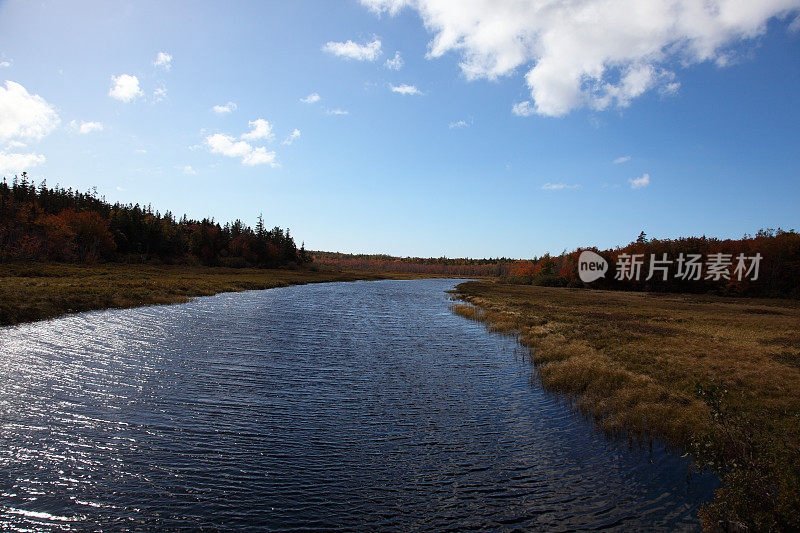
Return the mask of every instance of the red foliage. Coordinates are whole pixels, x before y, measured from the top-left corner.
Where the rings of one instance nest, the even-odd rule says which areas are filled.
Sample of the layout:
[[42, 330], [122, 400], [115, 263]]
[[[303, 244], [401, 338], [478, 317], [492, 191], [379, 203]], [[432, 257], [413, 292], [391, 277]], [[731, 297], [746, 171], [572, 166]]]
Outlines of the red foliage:
[[[601, 251], [595, 248], [588, 248], [604, 257], [610, 265], [605, 277], [587, 285], [593, 288], [673, 292], [713, 293], [718, 294], [777, 297], [800, 297], [800, 234], [793, 231], [760, 230], [755, 236], [723, 240], [704, 237], [640, 240], [619, 248]], [[520, 261], [511, 269], [509, 281], [519, 283], [537, 283], [554, 280], [545, 276], [548, 272], [557, 274], [561, 285], [584, 286], [578, 275], [578, 258], [582, 249], [551, 258], [547, 256], [533, 261]], [[615, 280], [621, 254], [642, 254], [641, 275], [636, 279]], [[682, 253], [686, 258], [690, 254], [700, 254], [703, 264], [700, 279], [682, 279], [677, 276], [677, 261]], [[761, 254], [757, 280], [751, 275], [738, 276], [736, 270], [739, 253], [748, 258]], [[720, 279], [709, 278], [706, 262], [712, 255], [720, 253], [730, 257], [730, 261]], [[654, 269], [654, 275], [648, 280], [652, 259], [660, 260], [665, 254], [669, 262], [666, 281], [660, 271]]]
[[74, 235], [73, 246], [77, 259], [82, 262], [95, 262], [100, 259], [108, 259], [115, 250], [116, 245], [108, 228], [108, 222], [101, 217], [97, 212], [91, 211], [76, 212], [70, 209], [61, 212], [58, 217], [64, 221]]

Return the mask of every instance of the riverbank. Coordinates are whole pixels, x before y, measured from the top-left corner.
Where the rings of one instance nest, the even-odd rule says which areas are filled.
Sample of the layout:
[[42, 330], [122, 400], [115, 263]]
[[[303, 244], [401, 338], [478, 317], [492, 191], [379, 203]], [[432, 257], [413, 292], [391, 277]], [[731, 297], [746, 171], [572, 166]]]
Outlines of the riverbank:
[[219, 293], [272, 288], [299, 284], [342, 281], [393, 279], [409, 279], [433, 276], [355, 271], [340, 271], [328, 268], [291, 270], [246, 268], [240, 269], [178, 265], [153, 265], [110, 263], [87, 265], [33, 262], [0, 264], [0, 325], [9, 325], [51, 318], [69, 313], [110, 308], [125, 308], [145, 305], [179, 303], [198, 296], [207, 296]]
[[4, 496], [0, 501], [0, 530], [91, 530], [99, 524], [123, 524], [134, 530], [236, 530], [240, 529], [291, 530], [460, 531], [464, 530], [583, 531], [613, 528], [631, 531], [698, 531], [695, 508], [709, 496], [713, 481], [706, 475], [688, 488], [684, 480], [689, 460], [657, 447], [650, 452], [629, 447], [625, 441], [609, 442], [556, 397], [542, 392], [512, 337], [499, 337], [449, 312], [445, 291], [457, 284], [451, 279], [317, 284], [196, 299], [189, 304], [92, 313], [1, 330], [0, 392]]
[[757, 531], [770, 529], [791, 530], [800, 527], [800, 302], [791, 300], [739, 299], [717, 297], [590, 290], [508, 285], [483, 281], [463, 283], [457, 287], [458, 297], [473, 305], [455, 305], [455, 313], [484, 322], [494, 331], [516, 334], [529, 349], [545, 387], [567, 394], [583, 412], [592, 415], [606, 432], [660, 437], [671, 444], [692, 453], [721, 476], [723, 483], [715, 498], [700, 511], [706, 527], [713, 528], [726, 524], [744, 524]]

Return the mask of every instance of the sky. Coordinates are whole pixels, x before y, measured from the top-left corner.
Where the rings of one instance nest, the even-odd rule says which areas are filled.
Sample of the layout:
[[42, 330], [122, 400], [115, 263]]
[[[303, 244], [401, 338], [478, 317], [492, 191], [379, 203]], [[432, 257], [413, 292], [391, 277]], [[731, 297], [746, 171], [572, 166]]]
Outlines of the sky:
[[568, 2], [505, 0], [395, 0], [263, 2], [137, 2], [0, 2], [0, 174], [9, 178], [24, 170], [38, 181], [86, 190], [94, 187], [111, 202], [151, 204], [154, 209], [225, 222], [239, 218], [253, 225], [261, 212], [266, 224], [291, 228], [293, 237], [313, 250], [419, 256], [527, 258], [592, 245], [605, 248], [628, 244], [643, 231], [655, 239], [697, 235], [736, 238], [763, 228], [800, 228], [800, 0], [572, 0]]

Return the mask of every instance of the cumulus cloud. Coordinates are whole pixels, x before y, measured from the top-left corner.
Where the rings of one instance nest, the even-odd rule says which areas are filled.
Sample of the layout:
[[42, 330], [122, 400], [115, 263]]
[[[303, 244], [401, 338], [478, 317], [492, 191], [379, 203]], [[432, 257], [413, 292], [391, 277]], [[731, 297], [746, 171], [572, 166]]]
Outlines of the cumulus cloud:
[[556, 190], [562, 190], [577, 189], [582, 187], [578, 184], [569, 185], [562, 182], [555, 183], [547, 182], [542, 187], [543, 190], [553, 191]]
[[386, 60], [384, 66], [391, 70], [400, 70], [404, 66], [404, 62], [399, 51], [396, 51], [393, 57]]
[[672, 68], [708, 61], [723, 65], [728, 61], [733, 46], [763, 33], [769, 20], [800, 11], [800, 0], [706, 0], [654, 0], [634, 2], [627, 0], [574, 0], [567, 2], [503, 0], [474, 0], [470, 2], [447, 2], [443, 0], [360, 0], [374, 12], [395, 14], [407, 6], [418, 11], [426, 27], [433, 35], [428, 47], [428, 58], [438, 58], [452, 51], [459, 55], [461, 70], [467, 79], [493, 79], [511, 74], [521, 67], [526, 70], [525, 79], [532, 100], [515, 105], [515, 113], [524, 116], [534, 113], [547, 116], [561, 116], [581, 106], [601, 110], [614, 106], [625, 107], [634, 99], [651, 90], [671, 95], [680, 87]]
[[272, 132], [272, 126], [266, 119], [257, 119], [248, 123], [252, 131], [242, 134], [241, 138], [247, 140], [255, 140], [262, 139], [271, 140], [274, 136]]
[[613, 160], [614, 165], [615, 164], [619, 164], [627, 162], [631, 160], [631, 156], [622, 156]]
[[646, 173], [641, 176], [641, 177], [630, 179], [628, 181], [632, 189], [640, 189], [646, 187], [650, 184], [650, 175]]
[[376, 37], [373, 41], [363, 44], [359, 44], [351, 40], [343, 42], [328, 41], [321, 49], [326, 52], [339, 57], [361, 61], [375, 61], [381, 54], [381, 41]]
[[40, 96], [35, 94], [31, 95], [21, 84], [11, 81], [6, 81], [4, 88], [0, 85], [0, 142], [15, 139], [24, 139], [39, 140], [58, 126], [60, 119], [54, 108]]
[[318, 103], [321, 99], [321, 98], [319, 94], [315, 92], [313, 92], [306, 97], [299, 100], [303, 103], [309, 104]]
[[14, 174], [29, 170], [32, 167], [40, 165], [45, 162], [45, 158], [42, 154], [29, 153], [25, 154], [17, 153], [8, 153], [4, 151], [0, 151], [0, 175], [7, 173]]
[[533, 115], [535, 111], [534, 107], [530, 101], [524, 101], [516, 103], [512, 106], [512, 113], [518, 116], [527, 117]]
[[254, 150], [251, 145], [244, 141], [238, 141], [233, 137], [228, 135], [217, 133], [206, 137], [206, 142], [209, 148], [212, 153], [218, 153], [230, 157], [244, 157]]
[[25, 148], [27, 143], [21, 141], [36, 141], [47, 135], [58, 126], [60, 119], [54, 108], [39, 95], [31, 94], [20, 84], [10, 81], [5, 81], [5, 87], [0, 86], [0, 143], [4, 143], [5, 147], [0, 152], [0, 176], [7, 173], [13, 174], [28, 170], [32, 167], [43, 164], [46, 160], [44, 155], [35, 153], [19, 153], [9, 151]]
[[415, 86], [407, 84], [396, 85], [390, 85], [390, 87], [392, 92], [404, 95], [418, 95], [423, 93]]
[[185, 175], [196, 175], [197, 171], [191, 166], [187, 165], [182, 168], [182, 173]]
[[254, 147], [250, 144], [242, 140], [237, 140], [231, 136], [219, 133], [205, 137], [206, 145], [210, 152], [233, 158], [239, 158], [244, 165], [251, 166], [263, 164], [268, 164], [273, 167], [277, 167], [276, 154], [273, 150], [268, 152], [265, 147]]
[[267, 152], [265, 147], [257, 147], [249, 154], [243, 158], [242, 162], [244, 165], [253, 166], [263, 164], [268, 164], [272, 167], [276, 167], [280, 165], [275, 161], [276, 157], [276, 153], [272, 151]]
[[212, 107], [212, 111], [217, 114], [225, 114], [230, 113], [238, 108], [237, 104], [229, 101], [227, 104], [221, 105], [216, 105]]
[[166, 71], [170, 71], [172, 64], [173, 56], [165, 52], [162, 51], [157, 54], [156, 60], [153, 63], [154, 66], [162, 68]]
[[79, 122], [73, 119], [69, 124], [71, 129], [78, 132], [82, 134], [86, 134], [98, 131], [102, 131], [104, 128], [103, 124], [99, 122], [93, 122], [83, 121]]
[[126, 74], [122, 74], [119, 76], [112, 76], [111, 78], [112, 86], [108, 93], [111, 97], [124, 102], [130, 102], [143, 95], [143, 93], [139, 85], [139, 79], [135, 76]]
[[290, 145], [297, 139], [301, 136], [301, 134], [300, 130], [296, 129], [294, 129], [287, 137], [283, 142], [282, 144], [286, 145]]

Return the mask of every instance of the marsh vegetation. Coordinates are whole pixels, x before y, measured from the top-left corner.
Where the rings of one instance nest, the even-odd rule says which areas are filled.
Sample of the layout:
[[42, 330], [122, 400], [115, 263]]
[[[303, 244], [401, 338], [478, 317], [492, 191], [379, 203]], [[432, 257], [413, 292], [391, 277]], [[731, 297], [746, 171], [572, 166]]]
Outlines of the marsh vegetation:
[[184, 302], [192, 297], [213, 295], [217, 293], [262, 289], [309, 283], [397, 277], [386, 274], [334, 270], [314, 267], [294, 270], [276, 269], [209, 267], [203, 266], [108, 263], [104, 264], [75, 264], [28, 262], [0, 264], [0, 326], [51, 318], [67, 313], [110, 308], [124, 308], [146, 305]]
[[709, 529], [738, 523], [756, 530], [797, 530], [800, 526], [800, 389], [800, 302], [794, 300], [731, 298], [694, 295], [640, 293], [513, 285], [482, 281], [459, 284], [456, 294], [467, 303], [452, 306], [455, 313], [485, 323], [491, 330], [514, 334], [527, 346], [545, 387], [568, 395], [579, 409], [593, 417], [605, 432], [643, 438], [657, 437], [696, 456], [700, 463], [720, 474], [723, 483], [714, 500], [705, 505], [700, 514]]

